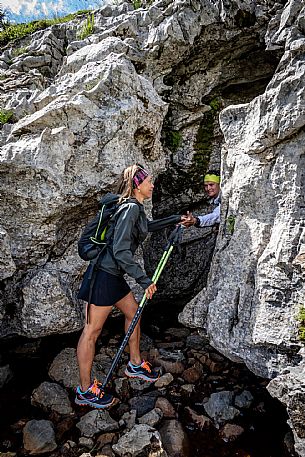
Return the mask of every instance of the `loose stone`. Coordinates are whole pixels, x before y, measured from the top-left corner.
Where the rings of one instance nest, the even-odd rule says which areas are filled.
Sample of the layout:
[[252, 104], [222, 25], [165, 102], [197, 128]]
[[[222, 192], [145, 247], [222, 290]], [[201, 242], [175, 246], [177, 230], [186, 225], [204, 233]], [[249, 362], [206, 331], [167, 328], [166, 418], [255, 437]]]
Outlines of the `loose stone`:
[[146, 455], [149, 455], [151, 451], [155, 452], [158, 451], [160, 457], [166, 457], [161, 440], [160, 434], [153, 428], [145, 424], [138, 424], [133, 427], [129, 432], [125, 434], [118, 440], [117, 444], [113, 444], [113, 449], [115, 453], [122, 457], [129, 453], [132, 457], [135, 457], [141, 454], [145, 450]]
[[23, 438], [24, 448], [32, 454], [40, 454], [50, 452], [56, 449], [57, 447], [53, 425], [50, 421], [46, 420], [32, 420], [27, 422], [23, 430]]
[[117, 422], [113, 419], [111, 417], [108, 411], [100, 410], [92, 410], [83, 416], [80, 420], [75, 426], [80, 430], [82, 436], [91, 437], [95, 435], [100, 432], [105, 432], [118, 430], [119, 427]]
[[161, 388], [166, 386], [170, 384], [172, 382], [174, 378], [171, 373], [166, 373], [158, 379], [155, 383], [155, 385], [157, 388]]
[[160, 397], [156, 400], [155, 407], [160, 409], [163, 413], [164, 417], [169, 418], [174, 418], [176, 415], [175, 409], [174, 408], [170, 402], [165, 398], [164, 397]]
[[160, 433], [162, 441], [164, 448], [167, 453], [169, 457], [189, 457], [189, 441], [187, 436], [180, 422], [179, 421], [170, 419], [171, 420], [166, 420], [160, 429]]
[[73, 411], [71, 405], [67, 392], [59, 385], [55, 383], [43, 382], [38, 388], [33, 391], [31, 399], [31, 403], [35, 406], [41, 407], [44, 411], [53, 411], [59, 414], [64, 415], [72, 414]]
[[163, 416], [163, 414], [162, 410], [158, 408], [154, 408], [153, 410], [147, 413], [138, 419], [138, 421], [139, 423], [148, 425], [152, 427], [156, 427], [159, 423], [161, 420]]
[[243, 427], [233, 424], [226, 424], [220, 431], [219, 433], [221, 437], [224, 441], [233, 441], [237, 439], [244, 431]]

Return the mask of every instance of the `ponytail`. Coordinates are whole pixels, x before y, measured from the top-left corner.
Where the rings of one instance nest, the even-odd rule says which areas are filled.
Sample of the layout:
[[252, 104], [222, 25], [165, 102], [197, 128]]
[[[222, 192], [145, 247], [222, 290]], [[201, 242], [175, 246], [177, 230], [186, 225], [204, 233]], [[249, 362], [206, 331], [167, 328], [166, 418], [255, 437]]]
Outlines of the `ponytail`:
[[125, 199], [126, 199], [130, 198], [133, 194], [134, 187], [133, 184], [133, 178], [138, 169], [138, 165], [135, 164], [128, 167], [123, 171], [118, 183], [116, 191], [116, 193], [120, 194], [119, 205]]

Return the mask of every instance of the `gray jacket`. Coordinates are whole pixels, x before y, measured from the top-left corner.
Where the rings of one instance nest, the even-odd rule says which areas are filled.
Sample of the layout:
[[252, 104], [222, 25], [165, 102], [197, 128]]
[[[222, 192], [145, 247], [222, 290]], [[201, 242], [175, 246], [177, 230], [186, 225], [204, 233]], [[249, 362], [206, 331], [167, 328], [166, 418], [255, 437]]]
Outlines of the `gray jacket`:
[[147, 236], [148, 232], [153, 232], [177, 223], [181, 221], [181, 215], [175, 215], [166, 218], [149, 221], [146, 216], [143, 205], [134, 198], [130, 198], [122, 203], [110, 222], [106, 237], [107, 246], [100, 262], [99, 268], [109, 273], [117, 276], [127, 274], [132, 277], [145, 289], [152, 283], [151, 279], [147, 276], [139, 264], [134, 259], [134, 254], [140, 243], [144, 241]]

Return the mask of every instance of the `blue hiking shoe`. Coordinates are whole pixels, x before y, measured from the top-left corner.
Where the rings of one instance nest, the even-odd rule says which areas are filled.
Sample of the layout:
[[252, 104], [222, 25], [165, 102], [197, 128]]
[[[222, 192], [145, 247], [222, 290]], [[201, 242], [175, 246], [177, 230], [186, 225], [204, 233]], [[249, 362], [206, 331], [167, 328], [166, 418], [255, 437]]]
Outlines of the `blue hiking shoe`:
[[143, 360], [141, 364], [137, 366], [134, 365], [129, 361], [127, 365], [125, 370], [125, 374], [127, 377], [134, 378], [138, 378], [148, 382], [154, 382], [158, 380], [159, 376], [159, 374], [154, 370], [152, 370], [151, 365], [150, 363]]
[[85, 405], [93, 407], [91, 408], [104, 409], [109, 408], [114, 402], [114, 397], [111, 395], [106, 393], [100, 389], [100, 383], [95, 379], [94, 381], [86, 391], [82, 392], [79, 385], [76, 390], [76, 394], [75, 403], [79, 405]]

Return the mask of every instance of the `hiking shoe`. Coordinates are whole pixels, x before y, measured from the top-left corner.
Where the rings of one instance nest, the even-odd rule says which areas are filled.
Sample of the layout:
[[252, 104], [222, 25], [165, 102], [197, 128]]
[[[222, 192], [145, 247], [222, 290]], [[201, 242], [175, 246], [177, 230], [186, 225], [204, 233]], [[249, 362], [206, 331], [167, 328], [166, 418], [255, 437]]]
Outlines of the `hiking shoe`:
[[158, 373], [155, 371], [151, 369], [151, 365], [150, 363], [143, 360], [141, 364], [137, 366], [134, 365], [129, 362], [128, 363], [125, 370], [125, 375], [131, 378], [138, 378], [144, 380], [148, 382], [156, 382], [159, 377]]
[[114, 400], [113, 396], [104, 392], [100, 388], [101, 383], [100, 383], [95, 379], [93, 383], [85, 392], [82, 392], [79, 385], [76, 390], [76, 394], [75, 403], [79, 405], [87, 405], [99, 409], [104, 409], [108, 408], [113, 404]]

